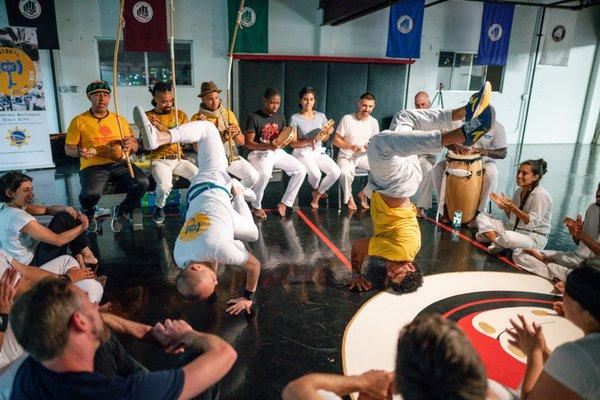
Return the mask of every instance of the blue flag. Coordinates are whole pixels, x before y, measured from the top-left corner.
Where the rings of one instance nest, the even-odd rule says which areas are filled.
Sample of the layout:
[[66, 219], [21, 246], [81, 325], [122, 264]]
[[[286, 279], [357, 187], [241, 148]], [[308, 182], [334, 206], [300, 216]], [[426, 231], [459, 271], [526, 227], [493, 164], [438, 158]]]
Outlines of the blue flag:
[[514, 4], [502, 4], [484, 3], [482, 19], [480, 39], [477, 59], [477, 63], [481, 65], [506, 65], [514, 11]]
[[390, 8], [389, 24], [386, 57], [403, 58], [420, 58], [421, 33], [422, 33], [424, 9], [424, 0], [402, 0], [393, 4]]

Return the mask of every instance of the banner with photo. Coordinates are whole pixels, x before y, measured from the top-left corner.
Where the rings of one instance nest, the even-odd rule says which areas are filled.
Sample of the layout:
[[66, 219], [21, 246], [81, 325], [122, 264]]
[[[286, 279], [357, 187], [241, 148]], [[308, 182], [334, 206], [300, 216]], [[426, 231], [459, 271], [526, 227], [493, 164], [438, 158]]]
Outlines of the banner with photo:
[[48, 128], [44, 94], [36, 32], [36, 28], [16, 27], [5, 27], [0, 29], [0, 171], [19, 169], [29, 169], [53, 167], [50, 139]]

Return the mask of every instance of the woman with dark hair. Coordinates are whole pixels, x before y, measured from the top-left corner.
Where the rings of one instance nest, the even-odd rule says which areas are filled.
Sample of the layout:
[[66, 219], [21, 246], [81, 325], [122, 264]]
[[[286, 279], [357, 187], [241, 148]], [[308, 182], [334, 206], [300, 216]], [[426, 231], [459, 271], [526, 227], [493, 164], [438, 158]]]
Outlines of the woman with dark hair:
[[[336, 182], [340, 175], [340, 169], [334, 160], [326, 154], [323, 143], [327, 141], [334, 129], [333, 125], [327, 127], [327, 117], [321, 112], [313, 110], [316, 103], [316, 91], [309, 87], [304, 87], [299, 94], [299, 100], [300, 112], [291, 116], [291, 126], [297, 127], [297, 140], [290, 145], [294, 148], [292, 154], [306, 167], [308, 181], [313, 189], [312, 194], [311, 208], [318, 208], [320, 200], [331, 186]], [[325, 173], [325, 177], [321, 180], [321, 172]], [[325, 135], [321, 136], [322, 130]]]
[[506, 330], [511, 337], [510, 343], [523, 351], [527, 357], [527, 366], [521, 390], [521, 399], [535, 400], [540, 399], [600, 399], [600, 269], [593, 267], [582, 267], [576, 269], [567, 276], [566, 289], [562, 303], [555, 304], [556, 311], [562, 311], [567, 319], [583, 330], [584, 336], [578, 340], [560, 345], [552, 352], [547, 348], [541, 325], [534, 323], [529, 325], [523, 316], [519, 315], [519, 322], [511, 320], [512, 329]]
[[487, 249], [489, 253], [493, 254], [506, 249], [524, 248], [529, 249], [543, 249], [547, 242], [549, 232], [552, 209], [552, 200], [547, 190], [540, 186], [540, 181], [547, 170], [547, 163], [542, 159], [524, 161], [519, 166], [516, 177], [518, 187], [511, 200], [503, 194], [490, 193], [490, 199], [509, 217], [509, 222], [504, 222], [481, 212], [476, 219], [477, 231], [476, 240], [491, 243]]
[[[81, 256], [83, 262], [87, 264], [97, 264], [97, 260], [90, 248], [85, 232], [89, 222], [86, 216], [69, 206], [52, 205], [54, 206], [35, 205], [31, 203], [34, 197], [32, 178], [17, 171], [11, 171], [0, 177], [0, 227], [0, 248], [22, 264], [40, 266], [62, 255], [66, 255], [68, 250], [76, 257]], [[47, 228], [35, 219], [34, 215], [53, 215], [52, 219]]]

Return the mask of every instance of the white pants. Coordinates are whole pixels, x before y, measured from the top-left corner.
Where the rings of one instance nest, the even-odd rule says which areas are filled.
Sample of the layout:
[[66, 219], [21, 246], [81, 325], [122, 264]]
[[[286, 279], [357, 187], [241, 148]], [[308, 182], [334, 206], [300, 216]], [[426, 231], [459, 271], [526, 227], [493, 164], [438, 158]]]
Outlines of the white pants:
[[[321, 193], [326, 193], [337, 180], [340, 176], [340, 168], [325, 152], [325, 148], [321, 147], [314, 149], [310, 146], [305, 148], [297, 148], [293, 150], [292, 155], [298, 159], [306, 168], [308, 181], [312, 188]], [[325, 177], [321, 180], [321, 171], [325, 173]]]
[[257, 181], [259, 177], [258, 171], [244, 158], [240, 157], [240, 158], [232, 162], [227, 168], [227, 172], [240, 180], [241, 184], [246, 188], [251, 189]]
[[[494, 161], [488, 161], [483, 164], [484, 169], [482, 191], [478, 207], [478, 211], [481, 213], [485, 212], [489, 201], [489, 197], [490, 193], [495, 192], [497, 187], [498, 170]], [[439, 202], [440, 193], [445, 170], [446, 170], [447, 160], [442, 160], [435, 165], [431, 171], [431, 178]]]
[[[79, 268], [80, 266], [78, 262], [72, 257], [68, 255], [62, 255], [38, 267], [41, 269], [59, 275], [64, 275], [69, 270], [73, 268]], [[99, 282], [94, 279], [85, 279], [75, 283], [79, 288], [86, 292], [91, 303], [98, 303], [101, 301], [103, 294], [103, 287]]]
[[262, 208], [262, 201], [266, 187], [272, 176], [273, 167], [283, 170], [290, 178], [285, 192], [280, 202], [291, 208], [292, 207], [306, 175], [306, 169], [302, 163], [294, 157], [281, 149], [276, 150], [256, 150], [251, 152], [248, 157], [248, 160], [259, 173], [259, 177], [253, 189], [257, 199], [251, 203], [253, 208], [258, 209]]
[[431, 170], [435, 164], [435, 158], [430, 155], [423, 155], [418, 158], [420, 164], [422, 176], [422, 180], [418, 187], [417, 192], [415, 195], [416, 199], [415, 203], [418, 208], [428, 209], [432, 207], [432, 200], [433, 186], [431, 174]]
[[162, 159], [156, 159], [151, 161], [151, 173], [156, 183], [156, 187], [155, 191], [156, 197], [156, 206], [160, 208], [164, 207], [173, 186], [173, 175], [177, 175], [182, 177], [191, 181], [193, 177], [197, 174], [198, 168], [190, 161], [183, 159], [178, 160]]
[[518, 249], [513, 252], [513, 261], [519, 266], [526, 270], [544, 278], [551, 280], [556, 278], [564, 282], [568, 274], [571, 270], [582, 266], [586, 259], [573, 252], [565, 252], [549, 250], [541, 251], [546, 256], [552, 257], [553, 261], [546, 264], [521, 249]]
[[493, 243], [503, 248], [510, 249], [524, 248], [527, 249], [543, 249], [547, 242], [547, 236], [542, 235], [532, 232], [522, 230], [518, 231], [511, 230], [511, 227], [506, 223], [500, 220], [493, 218], [489, 215], [484, 213], [479, 213], [476, 218], [478, 233], [482, 235], [487, 232], [496, 232], [497, 236]]
[[352, 184], [354, 180], [357, 168], [370, 171], [370, 167], [367, 154], [363, 153], [350, 158], [342, 157], [338, 157], [337, 164], [340, 170], [340, 175], [339, 179], [342, 191], [343, 199], [343, 203], [347, 204], [352, 194]]

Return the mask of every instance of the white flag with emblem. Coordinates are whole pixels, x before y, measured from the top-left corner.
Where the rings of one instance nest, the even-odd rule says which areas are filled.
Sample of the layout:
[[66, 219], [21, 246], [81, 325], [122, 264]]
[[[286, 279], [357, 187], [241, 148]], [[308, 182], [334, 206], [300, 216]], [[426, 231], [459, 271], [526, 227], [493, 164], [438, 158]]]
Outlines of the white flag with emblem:
[[542, 51], [539, 63], [541, 65], [567, 66], [572, 42], [576, 25], [577, 15], [577, 11], [573, 11], [557, 9], [547, 9], [546, 22], [543, 35], [544, 35]]

